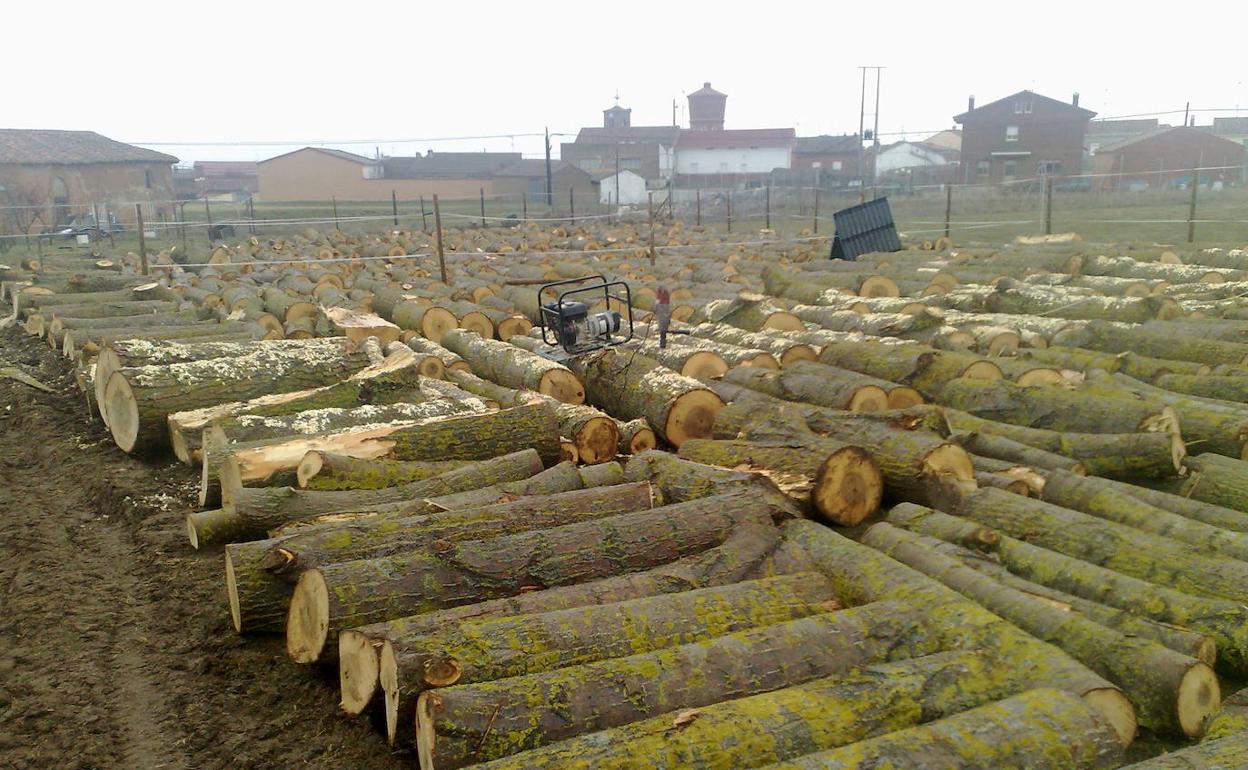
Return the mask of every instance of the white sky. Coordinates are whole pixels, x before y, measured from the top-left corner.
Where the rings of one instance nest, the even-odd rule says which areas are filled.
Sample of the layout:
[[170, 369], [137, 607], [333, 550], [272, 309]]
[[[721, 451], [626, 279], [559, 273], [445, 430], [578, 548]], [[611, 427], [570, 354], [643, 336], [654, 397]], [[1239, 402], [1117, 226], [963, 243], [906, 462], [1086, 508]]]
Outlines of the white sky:
[[[1160, 118], [1178, 122], [1187, 100], [1197, 109], [1248, 107], [1248, 63], [1237, 41], [1248, 23], [1248, 4], [1194, 0], [1155, 16], [1146, 5], [1056, 0], [1037, 5], [990, 2], [650, 2], [376, 2], [280, 4], [221, 0], [200, 4], [139, 1], [113, 4], [8, 0], [0, 14], [4, 98], [0, 127], [91, 129], [125, 142], [292, 142], [290, 146], [153, 146], [185, 160], [262, 159], [313, 141], [421, 138], [561, 132], [599, 124], [617, 89], [635, 125], [671, 123], [673, 102], [708, 80], [727, 95], [727, 128], [796, 127], [800, 135], [857, 131], [861, 65], [883, 65], [880, 126], [885, 141], [947, 128], [973, 92], [980, 105], [1026, 87], [1061, 100], [1080, 90], [1081, 104], [1105, 117], [1178, 110]], [[410, 154], [428, 149], [543, 151], [540, 136], [510, 139], [337, 145], [361, 153]]]

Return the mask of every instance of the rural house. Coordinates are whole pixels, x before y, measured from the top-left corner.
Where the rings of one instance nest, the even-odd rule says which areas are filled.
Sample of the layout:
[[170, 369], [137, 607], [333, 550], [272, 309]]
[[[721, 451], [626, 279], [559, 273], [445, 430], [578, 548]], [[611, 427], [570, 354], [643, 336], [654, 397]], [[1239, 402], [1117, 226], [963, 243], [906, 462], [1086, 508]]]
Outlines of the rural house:
[[94, 204], [102, 222], [110, 212], [123, 221], [134, 221], [134, 203], [150, 203], [154, 207], [148, 212], [151, 217], [172, 211], [166, 208], [174, 198], [172, 168], [177, 159], [169, 155], [119, 142], [90, 131], [18, 129], [0, 129], [0, 207], [0, 231], [31, 233], [66, 223], [72, 218], [90, 216]]
[[724, 121], [727, 95], [713, 89], [707, 81], [701, 89], [688, 95], [689, 119], [690, 128], [681, 130], [677, 141], [675, 169], [679, 186], [687, 187], [758, 187], [768, 183], [774, 170], [791, 168], [793, 149], [796, 141], [795, 130], [791, 128], [724, 129]]
[[1200, 185], [1241, 183], [1245, 159], [1245, 146], [1196, 127], [1162, 127], [1150, 133], [1100, 147], [1093, 159], [1095, 174], [1102, 175], [1095, 180], [1099, 189], [1128, 188], [1152, 188], [1187, 184], [1192, 179], [1192, 168], [1210, 169], [1199, 173]]
[[1044, 175], [1069, 175], [1081, 173], [1084, 165], [1085, 141], [1089, 122], [1096, 113], [1079, 106], [1077, 93], [1069, 104], [1026, 90], [976, 108], [974, 97], [969, 99], [967, 111], [953, 118], [962, 126], [962, 181], [966, 183], [995, 183]]
[[645, 179], [633, 171], [623, 170], [616, 174], [611, 174], [598, 180], [599, 192], [599, 202], [608, 205], [634, 205], [648, 203], [648, 193]]
[[174, 169], [174, 182], [177, 198], [186, 200], [207, 197], [234, 200], [244, 200], [257, 192], [257, 163], [253, 161], [198, 161], [188, 168], [179, 167]]
[[791, 168], [795, 178], [812, 185], [827, 188], [844, 188], [858, 185], [862, 177], [861, 165], [864, 161], [861, 138], [856, 134], [850, 135], [823, 135], [811, 137], [797, 137], [793, 145]]
[[958, 152], [921, 142], [901, 141], [880, 148], [874, 160], [879, 179], [906, 184], [939, 184], [956, 181], [956, 172], [958, 165]]
[[593, 175], [614, 174], [617, 168], [621, 171], [632, 171], [647, 180], [667, 179], [671, 174], [674, 150], [679, 131], [678, 126], [631, 126], [631, 109], [622, 108], [618, 103], [603, 111], [603, 127], [581, 127], [574, 142], [561, 143], [560, 158]]

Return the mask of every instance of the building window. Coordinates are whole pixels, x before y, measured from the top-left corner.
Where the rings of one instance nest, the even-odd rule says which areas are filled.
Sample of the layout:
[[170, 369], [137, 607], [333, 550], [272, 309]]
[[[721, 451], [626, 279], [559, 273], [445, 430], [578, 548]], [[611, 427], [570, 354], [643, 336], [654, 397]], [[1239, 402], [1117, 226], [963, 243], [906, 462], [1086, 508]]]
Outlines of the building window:
[[144, 178], [145, 188], [150, 189], [153, 187], [152, 176], [151, 170], [144, 169]]
[[1017, 161], [1011, 160], [1006, 160], [1003, 164], [1003, 176], [1006, 178], [1012, 178], [1016, 177], [1017, 171]]
[[637, 171], [641, 169], [642, 162], [640, 158], [625, 158], [620, 160], [620, 168], [623, 170], [628, 170]]
[[697, 174], [699, 171], [699, 165], [696, 161], [690, 163], [690, 173]]
[[831, 166], [832, 171], [841, 171], [843, 167], [842, 161], [836, 160], [837, 161], [832, 161]]
[[1014, 109], [1015, 114], [1028, 114], [1032, 113], [1032, 101], [1029, 99], [1025, 99], [1016, 101]]
[[1037, 174], [1041, 176], [1052, 175], [1056, 175], [1061, 173], [1061, 161], [1041, 161], [1037, 163]]
[[989, 160], [979, 160], [976, 165], [976, 174], [980, 176], [986, 176], [990, 173], [991, 163]]
[[600, 167], [600, 159], [595, 157], [592, 158], [584, 158], [577, 161], [576, 164], [579, 168], [585, 171], [592, 171]]
[[1016, 142], [1019, 138], [1019, 126], [1007, 126], [1005, 140], [1008, 142]]
[[379, 164], [362, 165], [362, 175], [364, 179], [380, 179], [384, 177], [384, 168]]

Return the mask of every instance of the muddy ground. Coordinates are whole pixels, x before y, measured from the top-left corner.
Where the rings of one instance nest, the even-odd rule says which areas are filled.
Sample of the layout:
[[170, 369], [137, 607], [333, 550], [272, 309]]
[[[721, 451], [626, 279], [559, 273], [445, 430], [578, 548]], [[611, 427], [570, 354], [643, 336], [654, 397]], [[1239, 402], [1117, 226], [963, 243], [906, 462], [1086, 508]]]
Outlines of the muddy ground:
[[211, 768], [310, 768], [370, 770], [413, 766], [410, 757], [392, 752], [365, 719], [345, 717], [337, 708], [336, 672], [299, 667], [287, 660], [279, 638], [239, 638], [230, 624], [224, 590], [222, 550], [190, 551], [182, 522], [190, 509], [198, 478], [189, 468], [166, 461], [142, 462], [117, 450], [100, 422], [88, 422], [84, 403], [67, 372], [65, 361], [33, 338], [12, 330], [0, 334], [0, 367], [16, 366], [56, 389], [48, 394], [0, 377], [0, 768], [43, 769], [207, 770]]

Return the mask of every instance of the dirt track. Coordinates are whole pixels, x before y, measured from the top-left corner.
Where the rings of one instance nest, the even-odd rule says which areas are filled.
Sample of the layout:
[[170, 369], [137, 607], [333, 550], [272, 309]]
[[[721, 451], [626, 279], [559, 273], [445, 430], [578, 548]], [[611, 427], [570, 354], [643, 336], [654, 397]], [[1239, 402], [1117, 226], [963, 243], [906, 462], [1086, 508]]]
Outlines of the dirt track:
[[365, 770], [411, 766], [403, 756], [393, 754], [366, 721], [338, 715], [335, 672], [300, 668], [289, 662], [278, 639], [240, 639], [230, 626], [224, 594], [220, 549], [194, 554], [187, 545], [182, 522], [198, 477], [181, 465], [142, 463], [118, 451], [99, 422], [87, 423], [84, 404], [58, 357], [32, 338], [12, 331], [0, 335], [0, 366], [17, 366], [58, 390], [52, 395], [0, 377], [0, 768], [29, 769], [123, 768], [127, 770], [297, 767]]

